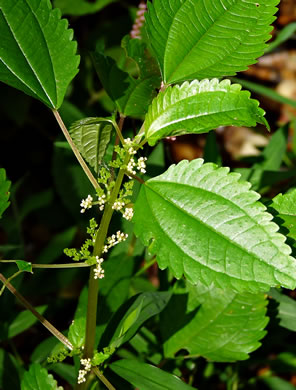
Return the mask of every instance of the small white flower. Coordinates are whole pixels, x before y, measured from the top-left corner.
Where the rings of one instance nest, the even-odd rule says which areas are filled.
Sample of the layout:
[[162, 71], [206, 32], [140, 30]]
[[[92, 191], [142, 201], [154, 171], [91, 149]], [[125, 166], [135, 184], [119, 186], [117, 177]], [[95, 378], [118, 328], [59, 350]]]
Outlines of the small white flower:
[[135, 172], [134, 168], [136, 165], [135, 160], [134, 162], [134, 158], [131, 158], [127, 166], [127, 169], [128, 173], [135, 174], [136, 174], [136, 170]]
[[77, 379], [78, 384], [80, 384], [86, 381], [85, 375], [91, 370], [91, 359], [89, 358], [87, 359], [81, 359], [81, 365], [85, 366], [84, 367], [84, 369], [80, 369], [79, 371], [78, 380]]
[[124, 218], [130, 221], [133, 217], [134, 212], [132, 208], [131, 207], [127, 207], [124, 212], [123, 215]]
[[137, 165], [137, 169], [142, 173], [146, 173], [146, 165], [145, 161], [148, 159], [145, 157], [140, 157], [138, 160]]
[[125, 203], [121, 201], [117, 200], [117, 202], [116, 200], [112, 206], [112, 209], [119, 211], [120, 210], [125, 206]]
[[85, 209], [90, 209], [92, 206], [93, 199], [91, 195], [88, 195], [87, 198], [82, 200], [80, 204], [80, 205], [82, 209], [81, 208], [81, 213], [83, 213], [87, 210]]

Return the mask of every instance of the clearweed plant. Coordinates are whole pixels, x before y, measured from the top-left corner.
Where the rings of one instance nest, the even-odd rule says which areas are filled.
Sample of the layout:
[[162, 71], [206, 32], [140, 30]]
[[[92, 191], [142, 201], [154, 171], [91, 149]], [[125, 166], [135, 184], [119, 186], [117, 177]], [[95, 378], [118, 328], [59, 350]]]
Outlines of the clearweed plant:
[[[218, 164], [218, 154], [212, 130], [222, 126], [269, 127], [264, 111], [241, 85], [227, 78], [245, 70], [266, 52], [279, 0], [154, 0], [146, 6], [141, 3], [130, 36], [123, 36], [121, 57], [117, 60], [109, 56], [100, 38], [90, 56], [110, 107], [110, 116], [88, 117], [74, 120], [64, 96], [77, 72], [80, 60], [71, 29], [58, 8], [53, 8], [49, 0], [0, 0], [0, 81], [40, 101], [51, 110], [67, 141], [56, 141], [56, 154], [72, 151], [90, 183], [83, 187], [84, 198], [75, 207], [75, 212], [87, 222], [86, 237], [80, 246], [71, 245], [75, 231], [70, 234], [64, 249], [68, 262], [55, 264], [51, 261], [32, 262], [27, 258], [1, 257], [1, 267], [9, 266], [8, 271], [0, 274], [3, 285], [0, 293], [2, 301], [12, 294], [27, 309], [11, 320], [3, 318], [1, 341], [8, 340], [25, 331], [38, 320], [54, 337], [46, 338], [33, 351], [28, 363], [22, 360], [16, 348], [12, 347], [14, 355], [4, 346], [0, 351], [0, 388], [12, 390], [52, 390], [61, 388], [51, 373], [56, 374], [66, 389], [135, 389], [145, 390], [209, 388], [206, 381], [216, 369], [228, 389], [257, 387], [257, 382], [240, 383], [237, 365], [229, 364], [223, 375], [214, 363], [232, 363], [246, 360], [261, 345], [260, 341], [267, 333], [267, 305], [269, 301], [278, 302], [277, 312], [283, 328], [296, 330], [287, 312], [295, 311], [295, 303], [280, 288], [292, 290], [296, 287], [296, 261], [292, 253], [295, 238], [296, 190], [274, 196], [270, 202], [259, 198], [279, 180], [293, 178], [293, 158], [286, 157], [288, 125], [277, 130], [255, 164], [236, 172]], [[20, 278], [30, 279], [55, 269], [79, 270], [79, 276], [89, 271], [89, 280], [81, 291], [74, 317], [68, 327], [60, 330], [43, 316], [46, 307], [33, 307], [17, 288]], [[204, 160], [200, 158], [165, 167], [161, 140], [182, 135], [209, 133]], [[0, 214], [9, 207], [10, 184], [2, 167], [0, 171]], [[103, 6], [95, 2], [68, 2], [73, 15], [97, 11]], [[62, 158], [56, 168], [71, 181], [81, 177], [81, 171], [67, 170]], [[157, 264], [162, 273], [154, 285], [146, 276], [146, 270]], [[296, 30], [292, 28], [272, 44], [273, 49]], [[63, 11], [68, 3], [56, 0], [55, 5]], [[265, 377], [267, 387], [273, 380], [270, 370]], [[289, 170], [280, 171], [284, 160], [289, 162]], [[65, 202], [78, 195], [69, 190]], [[7, 372], [13, 373], [18, 379], [7, 379]], [[283, 379], [277, 378], [279, 386], [288, 385]], [[1, 248], [9, 255], [11, 248]], [[10, 272], [16, 266], [18, 271]]]

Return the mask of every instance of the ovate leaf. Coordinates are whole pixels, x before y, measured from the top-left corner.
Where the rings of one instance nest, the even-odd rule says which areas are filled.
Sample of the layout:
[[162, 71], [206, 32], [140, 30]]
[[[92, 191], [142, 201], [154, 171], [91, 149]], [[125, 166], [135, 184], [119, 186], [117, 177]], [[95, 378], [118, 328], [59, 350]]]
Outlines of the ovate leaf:
[[[200, 283], [195, 286], [188, 283], [188, 293], [187, 309], [182, 305], [183, 310], [186, 310], [186, 314], [176, 316], [176, 308], [182, 303], [177, 295], [173, 298], [163, 313], [162, 322], [162, 332], [165, 340], [164, 347], [165, 357], [173, 357], [180, 349], [186, 349], [191, 355], [200, 355], [209, 360], [221, 362], [231, 362], [248, 359], [249, 353], [255, 350], [261, 345], [259, 341], [265, 334], [264, 329], [268, 321], [266, 315], [266, 300], [264, 294], [237, 293], [231, 290], [214, 288], [214, 286], [206, 287]], [[169, 331], [170, 336], [166, 337]]]
[[35, 390], [39, 389], [46, 390], [63, 390], [63, 388], [58, 386], [52, 375], [47, 373], [49, 372], [39, 364], [35, 363], [30, 366], [29, 371], [25, 372], [21, 384], [21, 390]]
[[97, 174], [98, 168], [104, 156], [109, 142], [110, 142], [111, 134], [113, 126], [106, 119], [102, 118], [86, 118], [81, 120], [80, 120], [73, 123], [70, 128], [70, 133], [73, 139], [73, 140], [79, 151], [86, 160], [94, 169]]
[[213, 282], [218, 287], [227, 287], [242, 291], [248, 290], [251, 292], [268, 291], [269, 286], [281, 285], [294, 290], [296, 283], [296, 261], [290, 256], [291, 250], [285, 243], [285, 237], [277, 232], [278, 226], [271, 221], [272, 217], [266, 210], [265, 206], [257, 201], [261, 195], [249, 190], [251, 184], [239, 180], [240, 174], [230, 173], [228, 168], [219, 168], [214, 164], [208, 163], [203, 165], [203, 159], [198, 159], [191, 162], [183, 161], [176, 166], [172, 166], [163, 174], [147, 181], [142, 187], [135, 206], [135, 214], [133, 219], [136, 234], [141, 238], [145, 245], [150, 245], [150, 252], [157, 255], [157, 260], [161, 269], [169, 267], [177, 279], [184, 275], [193, 283], [200, 281], [208, 286]]
[[110, 365], [111, 370], [126, 380], [130, 383], [135, 387], [141, 390], [188, 390], [193, 389], [192, 387], [183, 382], [177, 377], [156, 367], [133, 359], [133, 360], [124, 359], [115, 362]]
[[[8, 331], [8, 338], [12, 338], [28, 329], [32, 326], [38, 321], [36, 317], [29, 310], [25, 310], [18, 314], [16, 317], [9, 326]], [[45, 311], [47, 309], [47, 305], [42, 305], [44, 306], [39, 306], [34, 309], [38, 312], [38, 313], [42, 315]]]
[[59, 108], [62, 103], [67, 87], [78, 71], [79, 57], [75, 55], [76, 51], [76, 43], [72, 41], [73, 31], [68, 29], [68, 22], [61, 18], [61, 13], [58, 9], [52, 10], [50, 1], [46, 0], [0, 0], [0, 34], [1, 38], [0, 51], [0, 81], [18, 89], [40, 100], [51, 108]]
[[276, 289], [272, 288], [269, 293], [272, 297], [274, 299], [278, 302], [279, 306], [278, 307], [278, 313], [277, 317], [280, 321], [280, 325], [285, 328], [290, 330], [296, 332], [296, 301], [288, 296], [281, 293]]
[[269, 126], [264, 117], [264, 111], [258, 107], [258, 101], [251, 99], [249, 91], [241, 91], [241, 86], [238, 84], [231, 84], [229, 80], [224, 80], [220, 83], [218, 79], [208, 80], [207, 79], [200, 82], [194, 81], [190, 83], [186, 82], [180, 86], [168, 87], [164, 92], [159, 94], [153, 101], [145, 118], [145, 135], [150, 145], [154, 145], [159, 139], [169, 136], [174, 136], [191, 133], [204, 133], [220, 126], [227, 126], [231, 125], [240, 126], [255, 126], [257, 122]]
[[10, 203], [8, 200], [10, 195], [9, 191], [11, 183], [6, 178], [6, 173], [4, 169], [2, 167], [0, 170], [0, 218], [5, 210], [7, 209]]
[[281, 225], [288, 229], [288, 236], [296, 240], [296, 189], [295, 189], [289, 193], [285, 194], [279, 194], [274, 198], [272, 203], [270, 206], [278, 213], [277, 217], [284, 221]]
[[79, 299], [73, 322], [70, 326], [69, 330], [68, 337], [73, 346], [79, 348], [84, 344], [85, 337], [86, 321], [87, 312], [88, 296], [88, 289], [84, 288], [81, 293]]
[[274, 20], [279, 0], [214, 0], [210, 1], [198, 0], [154, 0], [152, 4], [148, 3], [148, 13], [146, 17], [147, 29], [153, 50], [159, 63], [165, 83], [173, 83], [186, 80], [220, 77], [233, 75], [240, 71], [246, 70], [249, 65], [255, 63], [257, 58], [263, 54], [266, 46], [265, 42], [270, 38], [271, 24]]

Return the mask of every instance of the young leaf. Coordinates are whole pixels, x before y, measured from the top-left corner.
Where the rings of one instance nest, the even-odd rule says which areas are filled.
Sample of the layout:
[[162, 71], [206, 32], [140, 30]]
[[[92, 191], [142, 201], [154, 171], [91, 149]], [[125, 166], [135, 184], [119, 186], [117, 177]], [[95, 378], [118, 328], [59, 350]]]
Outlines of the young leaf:
[[259, 341], [265, 334], [264, 330], [269, 318], [265, 317], [267, 300], [263, 294], [238, 293], [231, 290], [219, 289], [212, 286], [206, 287], [200, 283], [195, 286], [188, 284], [188, 294], [187, 311], [183, 304], [181, 309], [186, 312], [176, 314], [176, 308], [181, 304], [182, 296], [175, 295], [162, 314], [162, 330], [165, 341], [164, 346], [164, 353], [167, 358], [174, 357], [175, 353], [182, 349], [186, 349], [190, 354], [202, 356], [211, 361], [224, 362], [231, 362], [248, 359], [249, 353], [255, 350], [261, 345]]
[[288, 296], [281, 293], [276, 289], [272, 288], [269, 293], [272, 297], [274, 299], [279, 303], [277, 319], [278, 317], [280, 320], [280, 325], [285, 328], [290, 330], [296, 332], [296, 301], [291, 298]]
[[32, 270], [32, 263], [30, 262], [25, 261], [21, 260], [16, 260], [15, 262], [17, 266], [20, 271], [33, 273]]
[[58, 386], [52, 375], [47, 373], [49, 372], [39, 364], [34, 363], [30, 367], [29, 371], [25, 372], [21, 384], [21, 390], [35, 390], [39, 389], [46, 390], [63, 390], [63, 388]]
[[279, 194], [274, 198], [272, 203], [270, 206], [278, 213], [277, 217], [281, 218], [284, 221], [282, 225], [288, 229], [288, 236], [296, 240], [296, 189], [295, 189], [289, 193], [285, 194]]
[[[136, 299], [133, 298], [134, 302], [129, 308], [128, 310], [117, 324], [116, 329], [113, 335], [109, 346], [117, 348], [124, 343], [131, 339], [144, 322], [153, 316], [161, 312], [167, 304], [171, 296], [171, 292], [146, 292], [138, 295]], [[112, 322], [110, 322], [110, 328], [112, 328]], [[108, 335], [108, 326], [106, 332]]]
[[75, 312], [74, 319], [72, 323], [69, 328], [68, 338], [74, 347], [80, 348], [84, 343], [85, 338], [86, 320], [87, 311], [88, 293], [88, 289], [84, 288], [81, 293], [79, 299], [76, 311]]
[[153, 101], [145, 118], [145, 135], [149, 144], [153, 146], [159, 139], [169, 136], [174, 136], [191, 133], [205, 133], [220, 126], [227, 126], [231, 125], [240, 126], [255, 126], [257, 122], [269, 126], [264, 117], [265, 112], [259, 107], [258, 101], [251, 99], [249, 91], [241, 91], [241, 86], [238, 84], [231, 84], [229, 80], [224, 80], [220, 83], [218, 79], [208, 80], [207, 79], [200, 82], [196, 80], [190, 83], [186, 82], [180, 86], [168, 87], [164, 92], [159, 94]]
[[92, 1], [86, 0], [54, 0], [54, 6], [60, 9], [63, 14], [79, 16], [96, 13], [102, 9], [106, 6], [116, 1], [117, 0], [96, 0]]
[[200, 281], [209, 286], [212, 282], [218, 287], [226, 287], [241, 291], [259, 292], [268, 290], [270, 286], [282, 285], [293, 290], [296, 285], [296, 261], [290, 256], [291, 250], [285, 243], [285, 237], [277, 232], [278, 226], [271, 221], [272, 216], [266, 212], [265, 206], [257, 201], [260, 195], [250, 190], [250, 183], [239, 181], [240, 174], [230, 173], [228, 168], [219, 168], [214, 164], [208, 163], [203, 165], [203, 159], [198, 159], [191, 162], [183, 161], [176, 166], [172, 166], [163, 174], [147, 181], [142, 187], [135, 206], [134, 222], [136, 235], [147, 245], [152, 241], [150, 248], [151, 253], [156, 254], [158, 263], [161, 269], [170, 268], [176, 278], [180, 278], [183, 274], [193, 283]]
[[106, 119], [102, 118], [86, 118], [81, 120], [80, 120], [73, 123], [70, 128], [70, 133], [72, 137], [75, 144], [82, 155], [86, 160], [94, 169], [97, 174], [99, 166], [104, 156], [109, 142], [110, 142], [111, 134], [113, 126]]
[[155, 90], [160, 84], [159, 76], [151, 75], [141, 78], [135, 79], [127, 73], [120, 69], [112, 58], [105, 55], [99, 51], [96, 51], [92, 56], [97, 73], [103, 86], [110, 97], [115, 103], [119, 111], [126, 116], [140, 117], [147, 112], [147, 108], [156, 94]]
[[114, 372], [126, 380], [130, 383], [135, 387], [141, 390], [188, 390], [193, 389], [192, 387], [183, 382], [177, 377], [154, 366], [135, 360], [122, 359], [111, 364], [110, 367]]
[[76, 49], [76, 43], [72, 41], [73, 31], [67, 28], [68, 24], [67, 20], [61, 20], [61, 14], [58, 9], [52, 10], [51, 3], [47, 0], [4, 0], [0, 0], [0, 34], [1, 38], [0, 55], [0, 81], [20, 90], [31, 96], [40, 100], [51, 108], [59, 108], [62, 103], [67, 87], [78, 71], [79, 57], [75, 55]]
[[277, 10], [276, 6], [280, 0], [251, 0], [247, 2], [243, 0], [214, 0], [210, 1], [176, 0], [154, 0], [152, 4], [148, 3], [148, 13], [146, 17], [147, 30], [153, 50], [159, 63], [165, 84], [189, 80], [228, 76], [233, 75], [240, 71], [246, 70], [248, 66], [255, 63], [257, 58], [263, 54], [266, 46], [265, 42], [270, 38], [271, 24], [275, 19], [274, 15]]
[[6, 173], [4, 169], [2, 167], [0, 170], [0, 218], [5, 210], [7, 209], [10, 203], [8, 200], [10, 195], [9, 191], [11, 183], [6, 178]]

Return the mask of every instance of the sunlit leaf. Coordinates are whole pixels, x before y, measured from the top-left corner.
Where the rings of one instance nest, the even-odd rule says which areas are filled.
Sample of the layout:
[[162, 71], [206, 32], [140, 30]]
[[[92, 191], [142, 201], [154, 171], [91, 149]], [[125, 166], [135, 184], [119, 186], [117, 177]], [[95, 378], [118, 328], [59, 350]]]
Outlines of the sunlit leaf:
[[81, 293], [79, 299], [77, 307], [75, 313], [73, 321], [69, 328], [68, 338], [74, 347], [80, 348], [84, 343], [85, 337], [86, 321], [87, 311], [88, 293], [88, 289], [84, 288]]
[[217, 78], [212, 80], [194, 81], [190, 83], [186, 82], [180, 86], [168, 87], [164, 92], [159, 94], [153, 101], [145, 118], [145, 135], [150, 145], [154, 145], [159, 139], [169, 136], [174, 136], [191, 133], [205, 133], [220, 126], [227, 126], [231, 125], [240, 126], [254, 126], [259, 122], [269, 127], [264, 117], [264, 111], [259, 106], [258, 101], [251, 99], [249, 91], [241, 91], [241, 86], [238, 84], [231, 84], [229, 80], [223, 80], [221, 83]]
[[72, 41], [73, 31], [68, 29], [68, 23], [65, 19], [61, 20], [61, 14], [58, 9], [52, 10], [51, 3], [46, 0], [0, 0], [0, 34], [1, 38], [0, 53], [0, 81], [18, 89], [40, 100], [51, 108], [59, 108], [62, 104], [67, 87], [78, 71], [79, 58], [76, 54], [76, 43]]
[[35, 363], [30, 366], [29, 371], [25, 372], [23, 378], [21, 382], [21, 390], [35, 390], [39, 389], [46, 390], [63, 390], [63, 388], [58, 386], [52, 375], [47, 373], [49, 372], [39, 364]]
[[291, 250], [285, 243], [285, 237], [277, 232], [278, 226], [273, 222], [271, 214], [267, 213], [264, 205], [258, 201], [260, 195], [250, 190], [250, 184], [239, 180], [240, 174], [230, 173], [228, 168], [219, 168], [214, 164], [208, 163], [203, 165], [203, 160], [198, 159], [191, 162], [183, 161], [176, 166], [171, 166], [164, 174], [149, 180], [142, 186], [140, 194], [136, 202], [134, 219], [135, 232], [142, 240], [145, 245], [150, 245], [150, 252], [157, 255], [157, 260], [161, 270], [169, 267], [175, 277], [180, 278], [183, 274], [193, 283], [200, 281], [208, 286], [213, 282], [218, 287], [225, 287], [248, 292], [268, 291], [270, 286], [280, 285], [294, 290], [296, 283], [296, 260], [290, 256]]
[[271, 24], [274, 20], [279, 0], [213, 0], [209, 1], [179, 0], [154, 0], [152, 4], [148, 3], [148, 13], [146, 17], [148, 33], [152, 47], [160, 66], [165, 83], [173, 83], [188, 80], [228, 76], [247, 69], [248, 66], [255, 63], [257, 58], [263, 54], [266, 46], [265, 42], [270, 38]]
[[274, 299], [279, 303], [278, 312], [277, 318], [279, 318], [281, 326], [292, 331], [296, 332], [296, 301], [291, 298], [288, 296], [281, 293], [276, 289], [272, 288], [269, 293], [272, 297]]
[[288, 230], [288, 236], [296, 240], [296, 188], [294, 190], [286, 194], [278, 194], [273, 200], [270, 206], [277, 212], [277, 216], [284, 222], [280, 224]]

